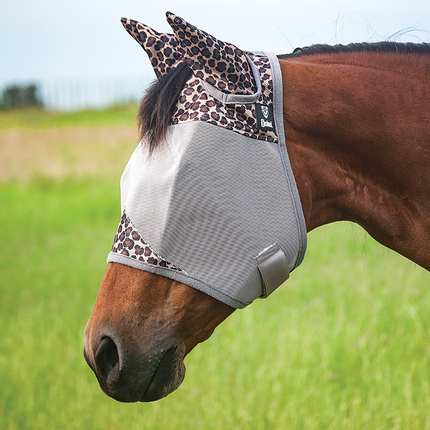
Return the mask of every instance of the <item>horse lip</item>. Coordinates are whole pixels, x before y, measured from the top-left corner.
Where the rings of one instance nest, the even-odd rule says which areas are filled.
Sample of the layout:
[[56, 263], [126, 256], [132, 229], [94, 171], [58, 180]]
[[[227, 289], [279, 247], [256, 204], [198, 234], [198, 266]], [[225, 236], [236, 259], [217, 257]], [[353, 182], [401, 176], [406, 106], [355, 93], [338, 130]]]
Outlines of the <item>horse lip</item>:
[[172, 346], [166, 349], [155, 368], [150, 381], [143, 394], [140, 400], [142, 402], [148, 402], [158, 400], [164, 397], [176, 388], [169, 389], [175, 379], [176, 372], [179, 359], [176, 346]]

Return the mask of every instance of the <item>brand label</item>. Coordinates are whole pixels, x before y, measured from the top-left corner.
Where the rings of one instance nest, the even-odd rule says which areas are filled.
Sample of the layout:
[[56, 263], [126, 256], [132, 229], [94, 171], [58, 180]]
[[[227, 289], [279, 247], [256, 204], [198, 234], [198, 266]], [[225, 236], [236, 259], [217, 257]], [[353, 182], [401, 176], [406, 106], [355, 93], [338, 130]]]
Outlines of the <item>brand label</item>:
[[268, 106], [256, 103], [256, 108], [258, 128], [264, 131], [275, 131], [273, 109], [273, 105], [268, 105]]

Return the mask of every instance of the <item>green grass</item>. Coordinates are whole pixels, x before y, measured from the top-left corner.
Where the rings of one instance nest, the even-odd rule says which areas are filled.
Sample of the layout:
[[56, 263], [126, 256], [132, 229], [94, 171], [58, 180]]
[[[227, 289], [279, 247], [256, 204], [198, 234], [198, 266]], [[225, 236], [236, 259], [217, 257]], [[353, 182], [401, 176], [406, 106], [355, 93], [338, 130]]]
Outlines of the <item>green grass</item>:
[[7, 429], [288, 429], [430, 429], [430, 331], [428, 273], [397, 255], [382, 248], [357, 228], [345, 223], [322, 228], [310, 234], [308, 253], [302, 265], [285, 285], [266, 300], [258, 301], [244, 310], [237, 311], [218, 328], [210, 340], [198, 346], [186, 360], [187, 375], [182, 386], [166, 399], [150, 404], [121, 404], [103, 395], [82, 356], [84, 326], [92, 308], [105, 267], [105, 262], [120, 215], [117, 181], [89, 179], [56, 181], [40, 178], [28, 183], [7, 183], [0, 186], [1, 253], [0, 264], [0, 429]]
[[28, 109], [6, 110], [0, 110], [0, 131], [13, 128], [49, 129], [67, 127], [98, 127], [118, 125], [127, 125], [134, 124], [137, 112], [137, 103], [131, 103], [124, 105], [116, 105], [106, 109], [91, 109], [79, 111], [65, 112], [58, 112], [32, 108]]
[[[117, 159], [116, 175], [104, 176], [94, 167], [95, 176], [56, 180], [32, 175], [24, 182], [8, 180], [0, 185], [0, 429], [95, 429], [158, 429], [162, 430], [215, 429], [361, 430], [430, 429], [430, 293], [428, 272], [377, 244], [359, 228], [347, 223], [340, 223], [318, 229], [310, 234], [308, 251], [304, 262], [284, 285], [266, 300], [258, 300], [246, 309], [237, 311], [222, 324], [208, 341], [198, 346], [186, 359], [187, 375], [181, 387], [165, 399], [151, 404], [120, 404], [100, 392], [96, 379], [83, 359], [83, 331], [93, 306], [120, 215], [119, 190], [119, 173], [124, 163], [123, 144], [114, 147], [98, 145], [99, 156]], [[67, 114], [22, 111], [0, 114], [0, 128], [103, 127], [111, 121], [129, 122], [135, 117], [135, 107], [117, 107], [112, 110]], [[83, 150], [79, 144], [69, 147], [72, 154], [81, 154]]]

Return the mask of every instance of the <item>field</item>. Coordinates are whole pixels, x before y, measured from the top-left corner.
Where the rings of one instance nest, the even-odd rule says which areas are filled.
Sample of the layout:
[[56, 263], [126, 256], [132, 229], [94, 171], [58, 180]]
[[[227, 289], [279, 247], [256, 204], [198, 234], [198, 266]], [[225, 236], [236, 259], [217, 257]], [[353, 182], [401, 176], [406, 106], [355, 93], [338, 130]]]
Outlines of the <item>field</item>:
[[430, 293], [428, 272], [377, 244], [358, 227], [348, 223], [340, 223], [318, 229], [309, 235], [308, 251], [304, 262], [285, 285], [268, 298], [236, 312], [219, 327], [208, 341], [198, 346], [186, 359], [187, 375], [181, 387], [167, 398], [155, 403], [120, 404], [104, 395], [83, 358], [83, 331], [95, 300], [120, 215], [119, 176], [135, 145], [137, 136], [134, 121], [135, 105], [103, 111], [68, 114], [49, 114], [41, 112], [0, 113], [0, 277], [0, 429], [173, 429], [307, 429], [420, 429], [430, 429]]

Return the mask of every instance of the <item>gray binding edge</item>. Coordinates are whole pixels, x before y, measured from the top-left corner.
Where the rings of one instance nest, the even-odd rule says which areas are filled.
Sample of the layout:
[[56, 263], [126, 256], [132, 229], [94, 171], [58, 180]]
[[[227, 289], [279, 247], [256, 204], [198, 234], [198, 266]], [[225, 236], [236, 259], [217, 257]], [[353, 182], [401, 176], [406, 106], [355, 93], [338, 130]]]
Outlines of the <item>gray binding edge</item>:
[[129, 256], [124, 255], [112, 252], [109, 252], [107, 259], [107, 263], [113, 262], [132, 267], [144, 271], [149, 272], [169, 278], [187, 285], [201, 291], [218, 300], [232, 307], [239, 309], [245, 308], [247, 306], [253, 302], [242, 302], [220, 291], [213, 286], [205, 283], [199, 279], [189, 275], [189, 274], [165, 267], [157, 266], [137, 260]]
[[301, 202], [294, 175], [291, 166], [288, 154], [283, 123], [283, 94], [282, 75], [278, 58], [273, 52], [265, 52], [271, 63], [274, 99], [274, 118], [277, 135], [278, 135], [279, 149], [286, 176], [289, 186], [295, 210], [299, 236], [299, 249], [296, 261], [292, 271], [299, 266], [303, 260], [306, 252], [307, 244], [307, 230]]

